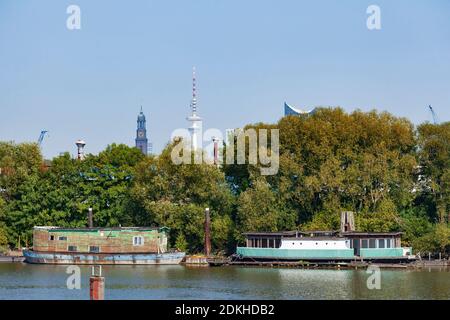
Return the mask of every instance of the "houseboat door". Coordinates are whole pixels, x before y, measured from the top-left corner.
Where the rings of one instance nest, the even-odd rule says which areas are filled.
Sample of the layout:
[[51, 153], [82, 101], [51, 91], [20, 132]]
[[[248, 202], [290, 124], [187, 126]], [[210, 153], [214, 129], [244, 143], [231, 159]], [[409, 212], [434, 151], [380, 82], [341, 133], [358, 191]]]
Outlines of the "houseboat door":
[[355, 256], [359, 256], [360, 254], [360, 239], [354, 239], [352, 240], [353, 242], [354, 254]]

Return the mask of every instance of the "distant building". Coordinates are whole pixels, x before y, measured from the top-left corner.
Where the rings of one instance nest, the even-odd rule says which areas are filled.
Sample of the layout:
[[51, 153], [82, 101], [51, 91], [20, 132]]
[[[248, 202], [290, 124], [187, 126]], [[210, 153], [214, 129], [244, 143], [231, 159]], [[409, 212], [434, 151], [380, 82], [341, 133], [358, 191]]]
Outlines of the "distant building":
[[138, 116], [137, 121], [136, 140], [135, 138], [136, 147], [141, 150], [142, 153], [146, 155], [148, 154], [149, 146], [148, 137], [147, 139], [146, 123], [146, 119], [141, 106], [141, 110]]
[[284, 114], [285, 116], [292, 115], [310, 115], [315, 113], [317, 109], [318, 108], [313, 108], [312, 110], [306, 111], [296, 108], [290, 105], [288, 105], [285, 101], [284, 106]]

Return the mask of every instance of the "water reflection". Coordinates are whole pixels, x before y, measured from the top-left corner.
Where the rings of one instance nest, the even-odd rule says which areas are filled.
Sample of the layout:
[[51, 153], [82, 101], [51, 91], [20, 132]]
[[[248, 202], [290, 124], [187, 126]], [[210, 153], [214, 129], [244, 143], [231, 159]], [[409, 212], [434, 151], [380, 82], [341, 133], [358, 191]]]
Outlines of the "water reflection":
[[[442, 268], [415, 270], [394, 270], [381, 269], [381, 290], [368, 290], [366, 281], [370, 275], [364, 270], [321, 270], [243, 267], [230, 267], [192, 268], [178, 265], [176, 266], [103, 266], [103, 273], [106, 278], [105, 298], [110, 299], [450, 299], [450, 269]], [[44, 265], [31, 265], [16, 263], [0, 263], [0, 299], [89, 299], [89, 275], [91, 270], [89, 266], [81, 266], [81, 290], [69, 290], [66, 286], [66, 266]]]

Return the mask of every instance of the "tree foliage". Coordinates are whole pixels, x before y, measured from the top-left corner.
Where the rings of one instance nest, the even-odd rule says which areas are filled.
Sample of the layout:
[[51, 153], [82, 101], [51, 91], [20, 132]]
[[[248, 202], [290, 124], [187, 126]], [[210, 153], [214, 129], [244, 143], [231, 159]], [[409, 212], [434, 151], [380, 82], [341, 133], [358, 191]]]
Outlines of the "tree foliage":
[[385, 113], [356, 111], [348, 114], [339, 108], [320, 108], [315, 114], [308, 116], [287, 116], [272, 124], [259, 123], [246, 126], [245, 129], [279, 129], [280, 137], [279, 171], [276, 175], [262, 176], [260, 170], [261, 164], [227, 164], [219, 168], [210, 164], [192, 165], [184, 164], [176, 165], [170, 160], [174, 144], [170, 142], [159, 156], [143, 156], [139, 149], [113, 144], [97, 155], [88, 155], [84, 161], [79, 161], [66, 154], [45, 162], [37, 145], [0, 142], [0, 245], [16, 246], [18, 238], [30, 240], [33, 225], [58, 225], [68, 227], [82, 227], [86, 225], [87, 208], [93, 207], [95, 224], [99, 226], [132, 226], [165, 225], [171, 229], [171, 246], [194, 253], [203, 250], [205, 207], [210, 208], [213, 250], [232, 252], [237, 242], [243, 241], [242, 233], [250, 231], [276, 231], [294, 229], [339, 229], [340, 210], [355, 211], [357, 228], [362, 231], [404, 231], [404, 243], [422, 251], [449, 253], [450, 171], [450, 123], [436, 124], [423, 123], [416, 128], [408, 120]]

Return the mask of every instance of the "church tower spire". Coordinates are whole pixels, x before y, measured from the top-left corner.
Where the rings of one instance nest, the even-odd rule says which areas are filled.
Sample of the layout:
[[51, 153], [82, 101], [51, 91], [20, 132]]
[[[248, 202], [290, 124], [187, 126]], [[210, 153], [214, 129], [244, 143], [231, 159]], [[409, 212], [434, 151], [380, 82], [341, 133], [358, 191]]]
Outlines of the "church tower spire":
[[141, 150], [142, 153], [146, 155], [148, 154], [148, 142], [146, 128], [146, 119], [141, 106], [141, 109], [139, 114], [137, 118], [137, 126], [135, 144], [136, 142], [136, 147]]

